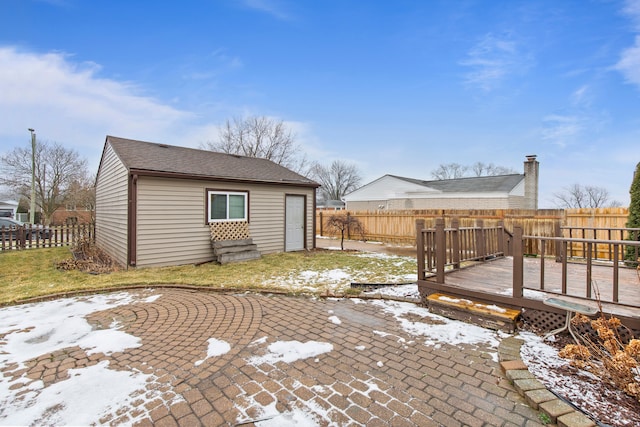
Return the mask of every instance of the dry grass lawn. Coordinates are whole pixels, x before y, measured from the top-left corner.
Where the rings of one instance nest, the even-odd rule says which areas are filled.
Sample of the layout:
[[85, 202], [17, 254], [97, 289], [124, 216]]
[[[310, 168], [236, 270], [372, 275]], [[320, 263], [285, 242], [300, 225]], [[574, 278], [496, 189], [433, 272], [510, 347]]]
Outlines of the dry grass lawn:
[[256, 261], [224, 265], [212, 263], [173, 267], [130, 269], [103, 274], [84, 273], [76, 270], [67, 271], [56, 268], [59, 262], [71, 258], [70, 249], [62, 248], [33, 249], [18, 251], [5, 251], [0, 254], [0, 305], [12, 304], [25, 299], [72, 291], [122, 287], [133, 285], [157, 285], [175, 284], [203, 286], [225, 289], [269, 289], [294, 293], [321, 293], [327, 290], [343, 291], [349, 288], [350, 282], [371, 283], [390, 283], [407, 282], [406, 277], [416, 273], [416, 263], [411, 258], [385, 257], [348, 252], [318, 250], [306, 252], [286, 253], [267, 255]]

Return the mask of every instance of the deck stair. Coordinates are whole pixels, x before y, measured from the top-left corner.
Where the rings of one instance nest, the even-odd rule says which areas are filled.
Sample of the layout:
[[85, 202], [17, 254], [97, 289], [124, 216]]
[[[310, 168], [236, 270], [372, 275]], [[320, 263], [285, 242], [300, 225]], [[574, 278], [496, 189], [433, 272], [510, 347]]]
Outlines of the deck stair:
[[433, 293], [427, 297], [429, 311], [433, 313], [441, 315], [445, 317], [474, 324], [491, 329], [512, 333], [516, 330], [516, 324], [517, 320], [520, 315], [520, 311], [515, 309], [500, 307], [494, 304], [487, 304], [473, 301], [455, 296], [438, 293]]
[[223, 264], [259, 259], [261, 255], [257, 248], [257, 246], [250, 237], [246, 239], [234, 240], [228, 240], [212, 241], [212, 245], [215, 259], [218, 263]]

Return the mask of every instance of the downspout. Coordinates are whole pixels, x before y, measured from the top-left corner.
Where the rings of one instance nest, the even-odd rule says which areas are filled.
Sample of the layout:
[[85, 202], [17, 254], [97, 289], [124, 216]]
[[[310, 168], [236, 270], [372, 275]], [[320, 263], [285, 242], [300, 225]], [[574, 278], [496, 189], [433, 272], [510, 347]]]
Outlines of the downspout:
[[[312, 227], [312, 234], [313, 238], [312, 243], [312, 249], [316, 249], [316, 219], [317, 205], [316, 194], [316, 189], [314, 189], [313, 192], [312, 197], [313, 201], [312, 203], [313, 209], [312, 218], [313, 216]], [[320, 216], [320, 220], [322, 220], [322, 216]], [[305, 209], [307, 204], [305, 202]], [[306, 217], [305, 219], [305, 223], [307, 221]]]
[[128, 265], [136, 267], [136, 261], [137, 249], [136, 245], [137, 237], [137, 215], [136, 217], [137, 209], [137, 187], [138, 175], [134, 174], [130, 175], [129, 192], [128, 221], [128, 232], [127, 236], [128, 240]]

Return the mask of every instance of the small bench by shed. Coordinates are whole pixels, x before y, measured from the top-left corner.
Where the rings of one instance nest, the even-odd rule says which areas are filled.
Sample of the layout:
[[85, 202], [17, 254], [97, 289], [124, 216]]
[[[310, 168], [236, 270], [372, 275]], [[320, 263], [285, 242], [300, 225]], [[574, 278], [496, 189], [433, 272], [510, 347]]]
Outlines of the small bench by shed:
[[429, 309], [432, 313], [438, 314], [452, 319], [459, 320], [474, 324], [491, 329], [512, 333], [516, 330], [516, 324], [517, 320], [520, 315], [520, 311], [515, 309], [500, 307], [493, 304], [486, 304], [477, 302], [440, 293], [434, 293], [427, 297]]

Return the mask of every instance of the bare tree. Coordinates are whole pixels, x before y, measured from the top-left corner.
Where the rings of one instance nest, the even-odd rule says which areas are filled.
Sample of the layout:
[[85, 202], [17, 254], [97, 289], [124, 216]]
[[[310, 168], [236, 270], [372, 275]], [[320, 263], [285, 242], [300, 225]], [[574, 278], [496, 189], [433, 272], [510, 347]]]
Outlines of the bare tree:
[[295, 136], [284, 122], [263, 116], [251, 116], [246, 118], [235, 118], [226, 121], [225, 125], [220, 129], [217, 141], [211, 141], [204, 144], [204, 148], [215, 151], [252, 157], [264, 158], [303, 174], [306, 166], [306, 157], [302, 154], [299, 146], [295, 140]]
[[[71, 190], [71, 184], [88, 175], [87, 170], [87, 163], [85, 159], [81, 159], [76, 151], [68, 149], [56, 142], [38, 141], [35, 152], [35, 182], [36, 206], [43, 216], [44, 223], [48, 224], [53, 212], [64, 200]], [[0, 157], [0, 184], [9, 187], [26, 200], [30, 200], [31, 178], [32, 178], [31, 147], [27, 148], [18, 147]]]
[[562, 192], [554, 193], [554, 197], [558, 206], [562, 208], [593, 208], [604, 207], [608, 205], [609, 198], [609, 194], [608, 190], [602, 187], [592, 186], [583, 186], [577, 183], [565, 188]]
[[486, 164], [482, 162], [477, 162], [472, 165], [471, 169], [475, 177], [488, 176], [493, 176], [513, 174], [517, 173], [516, 171], [510, 168], [501, 166], [497, 166], [492, 163]]
[[347, 213], [346, 215], [340, 214], [335, 214], [329, 217], [326, 224], [328, 229], [339, 231], [341, 236], [341, 250], [344, 250], [344, 246], [345, 232], [348, 238], [350, 238], [352, 233], [359, 234], [362, 240], [364, 240], [364, 225], [356, 218]]
[[431, 173], [432, 177], [437, 180], [443, 180], [461, 178], [463, 177], [468, 169], [468, 167], [461, 165], [457, 163], [450, 163], [446, 164], [440, 164], [437, 169], [433, 170]]
[[87, 175], [83, 176], [80, 176], [69, 184], [68, 190], [64, 197], [64, 203], [68, 206], [74, 207], [74, 210], [85, 210], [89, 212], [91, 216], [91, 222], [93, 223], [95, 219], [95, 187], [93, 183], [92, 178]]
[[310, 174], [321, 186], [319, 190], [326, 200], [341, 200], [344, 195], [358, 188], [361, 181], [361, 175], [356, 165], [352, 163], [348, 163], [340, 160], [334, 160], [329, 167], [316, 163], [311, 167]]
[[482, 162], [477, 162], [470, 166], [463, 165], [456, 163], [440, 164], [437, 169], [433, 170], [431, 173], [432, 177], [436, 180], [458, 179], [467, 176], [473, 176], [477, 177], [486, 176], [493, 176], [513, 174], [517, 172], [511, 168], [496, 165], [492, 163], [487, 164]]

